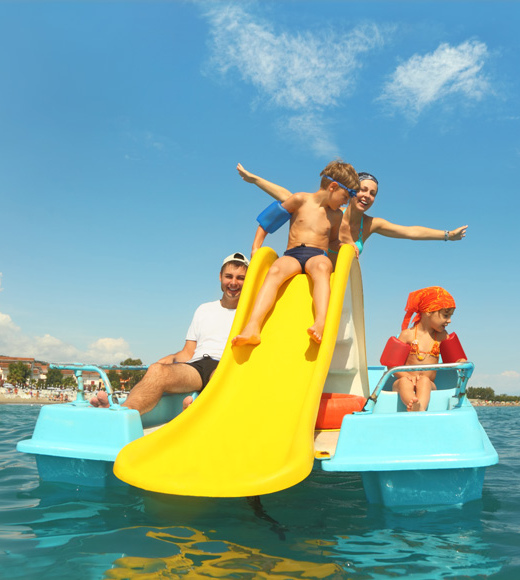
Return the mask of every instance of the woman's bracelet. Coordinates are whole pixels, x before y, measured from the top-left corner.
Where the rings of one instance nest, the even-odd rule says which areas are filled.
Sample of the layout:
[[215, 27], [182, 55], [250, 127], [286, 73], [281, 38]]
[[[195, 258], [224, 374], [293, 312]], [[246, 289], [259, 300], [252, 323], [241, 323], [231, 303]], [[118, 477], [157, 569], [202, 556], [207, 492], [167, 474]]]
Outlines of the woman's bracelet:
[[445, 242], [449, 240], [450, 231], [449, 230], [445, 230], [444, 233], [444, 240]]

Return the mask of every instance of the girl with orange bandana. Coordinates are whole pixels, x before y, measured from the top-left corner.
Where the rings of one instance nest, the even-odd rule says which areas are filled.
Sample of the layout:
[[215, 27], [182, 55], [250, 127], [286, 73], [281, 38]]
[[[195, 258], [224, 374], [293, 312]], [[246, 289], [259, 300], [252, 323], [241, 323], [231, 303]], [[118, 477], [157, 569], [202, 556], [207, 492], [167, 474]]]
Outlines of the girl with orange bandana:
[[[452, 296], [444, 289], [440, 287], [428, 287], [410, 293], [405, 309], [406, 313], [398, 340], [410, 346], [410, 350], [405, 365], [437, 364], [439, 360], [441, 342], [448, 338], [447, 327], [455, 310], [455, 302]], [[429, 405], [431, 391], [436, 389], [434, 381], [436, 375], [435, 371], [414, 371], [394, 374], [397, 379], [393, 385], [393, 390], [398, 392], [402, 401], [406, 406], [408, 411], [425, 411]], [[460, 358], [455, 362], [464, 362], [466, 358]], [[413, 315], [412, 327], [408, 328]]]

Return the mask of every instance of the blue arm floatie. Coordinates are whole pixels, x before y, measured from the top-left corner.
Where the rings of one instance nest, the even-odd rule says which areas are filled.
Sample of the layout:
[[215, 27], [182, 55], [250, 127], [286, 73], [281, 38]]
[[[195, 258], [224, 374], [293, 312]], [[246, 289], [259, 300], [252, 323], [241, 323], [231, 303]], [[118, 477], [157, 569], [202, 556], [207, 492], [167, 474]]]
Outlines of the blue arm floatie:
[[291, 213], [284, 208], [280, 202], [275, 201], [260, 213], [257, 218], [258, 222], [263, 229], [269, 233], [272, 233], [276, 231], [291, 218]]

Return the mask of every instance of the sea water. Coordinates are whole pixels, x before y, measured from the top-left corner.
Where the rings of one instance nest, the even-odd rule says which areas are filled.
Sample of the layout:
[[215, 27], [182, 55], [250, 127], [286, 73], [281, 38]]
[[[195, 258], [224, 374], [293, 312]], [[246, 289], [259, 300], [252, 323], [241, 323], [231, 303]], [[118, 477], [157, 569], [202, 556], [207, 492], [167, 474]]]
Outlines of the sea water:
[[487, 469], [482, 499], [458, 506], [417, 509], [390, 509], [366, 503], [360, 477], [355, 474], [333, 474], [314, 471], [306, 480], [291, 489], [259, 498], [216, 499], [181, 497], [152, 494], [126, 486], [102, 489], [39, 482], [34, 457], [16, 452], [17, 441], [30, 437], [40, 408], [36, 405], [0, 405], [0, 578], [32, 580], [89, 580], [110, 578], [144, 580], [177, 578], [284, 579], [363, 579], [396, 578], [419, 579], [492, 578], [517, 580], [520, 576], [520, 408], [477, 407], [478, 416], [500, 456], [500, 463]]

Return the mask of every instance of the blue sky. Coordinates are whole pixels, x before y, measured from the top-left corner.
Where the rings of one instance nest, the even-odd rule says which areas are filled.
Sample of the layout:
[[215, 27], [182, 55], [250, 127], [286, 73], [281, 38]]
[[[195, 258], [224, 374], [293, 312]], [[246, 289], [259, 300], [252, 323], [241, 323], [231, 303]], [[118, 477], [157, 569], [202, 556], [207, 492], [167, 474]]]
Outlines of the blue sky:
[[[429, 285], [443, 285], [454, 295], [458, 307], [452, 323], [476, 369], [472, 386], [491, 386], [499, 393], [520, 394], [518, 287], [518, 235], [520, 143], [519, 38], [520, 4], [513, 2], [351, 2], [323, 1], [268, 2], [124, 2], [0, 2], [0, 273], [0, 354], [63, 361], [116, 363], [131, 355], [149, 363], [182, 347], [193, 310], [199, 303], [219, 298], [218, 271], [222, 258], [236, 250], [250, 252], [256, 217], [270, 198], [238, 177], [236, 163], [296, 191], [316, 191], [321, 169], [337, 156], [380, 178], [380, 193], [370, 213], [397, 223], [451, 229], [469, 223], [468, 236], [461, 242], [411, 242], [372, 236], [362, 256], [368, 359], [376, 365], [387, 338], [399, 331], [408, 292]], [[282, 253], [287, 231], [273, 235], [268, 244]]]

